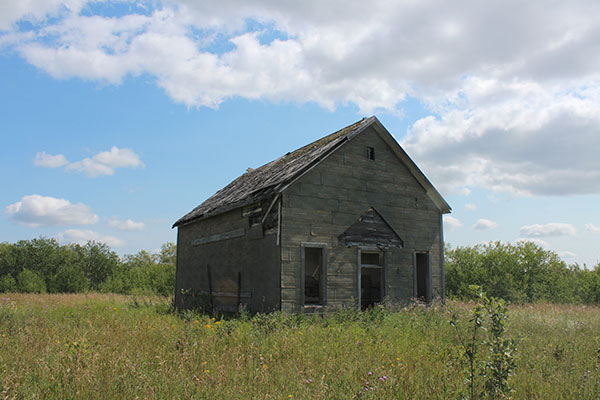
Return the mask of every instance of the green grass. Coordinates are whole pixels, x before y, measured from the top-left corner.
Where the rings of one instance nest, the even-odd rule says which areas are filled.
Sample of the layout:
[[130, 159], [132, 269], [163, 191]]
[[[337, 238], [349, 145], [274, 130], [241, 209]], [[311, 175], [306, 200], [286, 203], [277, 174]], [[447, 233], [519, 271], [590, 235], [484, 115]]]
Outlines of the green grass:
[[[92, 294], [84, 295], [44, 295], [0, 294], [0, 398], [80, 399], [85, 398], [161, 399], [170, 398], [227, 399], [353, 399], [366, 385], [373, 388], [359, 398], [395, 399], [458, 398], [466, 391], [464, 370], [454, 331], [448, 322], [451, 310], [458, 312], [463, 323], [467, 323], [469, 303], [450, 303], [449, 307], [435, 307], [427, 310], [417, 307], [399, 312], [374, 311], [362, 314], [348, 310], [325, 318], [277, 314], [215, 321], [195, 313], [176, 314], [170, 312], [169, 299]], [[600, 395], [600, 311], [599, 307], [543, 305], [511, 306], [509, 335], [520, 340], [516, 357], [517, 367], [510, 381], [515, 399], [597, 399]]]

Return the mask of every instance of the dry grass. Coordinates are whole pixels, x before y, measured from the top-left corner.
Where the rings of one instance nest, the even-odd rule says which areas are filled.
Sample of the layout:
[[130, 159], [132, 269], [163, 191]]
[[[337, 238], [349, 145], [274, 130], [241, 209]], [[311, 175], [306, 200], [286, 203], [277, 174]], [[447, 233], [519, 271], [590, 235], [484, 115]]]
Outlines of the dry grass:
[[[353, 399], [366, 385], [374, 389], [361, 394], [360, 398], [396, 399], [431, 398], [458, 398], [464, 389], [464, 377], [453, 329], [448, 325], [449, 309], [413, 309], [400, 312], [373, 312], [361, 315], [351, 311], [322, 318], [278, 314], [231, 320], [214, 320], [191, 313], [180, 315], [169, 312], [169, 299], [92, 294], [78, 295], [42, 295], [0, 294], [0, 398], [73, 398], [134, 398], [285, 399]], [[600, 383], [600, 310], [596, 307], [543, 305], [511, 306], [509, 334], [520, 340], [516, 371], [512, 379], [513, 397], [526, 399], [598, 398]], [[464, 316], [469, 304], [454, 303], [449, 306]]]

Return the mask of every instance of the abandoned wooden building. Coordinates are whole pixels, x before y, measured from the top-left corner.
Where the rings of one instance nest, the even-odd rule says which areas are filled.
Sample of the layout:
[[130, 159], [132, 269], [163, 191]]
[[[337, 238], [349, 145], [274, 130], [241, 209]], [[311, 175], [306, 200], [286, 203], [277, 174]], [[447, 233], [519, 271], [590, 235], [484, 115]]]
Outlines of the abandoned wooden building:
[[451, 211], [449, 205], [376, 117], [364, 119], [242, 175], [173, 224], [178, 229], [175, 303], [177, 307], [193, 307], [202, 298], [217, 310], [234, 312], [241, 304], [251, 312], [286, 311], [321, 311], [355, 304], [365, 307], [384, 301], [407, 303], [412, 297], [429, 301], [436, 297], [444, 299], [444, 264], [442, 215]]

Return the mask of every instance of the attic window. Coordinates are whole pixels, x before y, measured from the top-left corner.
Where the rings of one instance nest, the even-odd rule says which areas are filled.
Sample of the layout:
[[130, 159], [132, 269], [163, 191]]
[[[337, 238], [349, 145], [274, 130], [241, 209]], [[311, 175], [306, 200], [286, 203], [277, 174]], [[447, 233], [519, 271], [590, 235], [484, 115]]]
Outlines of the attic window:
[[372, 147], [367, 147], [367, 158], [370, 160], [375, 160], [375, 155], [374, 148]]

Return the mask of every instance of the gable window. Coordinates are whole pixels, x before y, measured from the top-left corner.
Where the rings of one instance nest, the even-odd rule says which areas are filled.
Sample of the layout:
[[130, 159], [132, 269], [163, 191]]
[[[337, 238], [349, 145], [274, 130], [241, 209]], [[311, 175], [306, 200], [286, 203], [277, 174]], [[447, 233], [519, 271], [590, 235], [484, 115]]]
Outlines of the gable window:
[[316, 244], [303, 244], [303, 279], [304, 285], [303, 289], [304, 305], [325, 305], [326, 301], [326, 245]]
[[367, 158], [370, 160], [375, 160], [375, 152], [373, 147], [367, 147]]
[[359, 297], [361, 308], [365, 309], [382, 302], [384, 297], [384, 253], [380, 250], [359, 250], [359, 260], [358, 273], [359, 283]]

